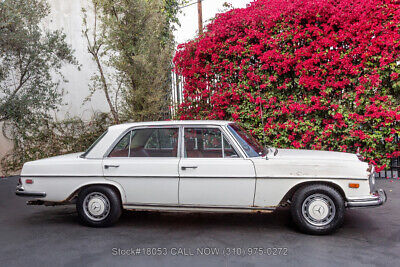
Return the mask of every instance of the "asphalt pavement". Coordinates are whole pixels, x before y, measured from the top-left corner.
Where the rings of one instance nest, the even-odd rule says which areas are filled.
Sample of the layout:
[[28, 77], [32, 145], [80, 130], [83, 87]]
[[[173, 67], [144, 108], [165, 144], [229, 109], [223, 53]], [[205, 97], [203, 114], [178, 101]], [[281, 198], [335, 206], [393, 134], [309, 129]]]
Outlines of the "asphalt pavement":
[[310, 236], [298, 232], [292, 223], [287, 209], [267, 214], [166, 213], [154, 212], [124, 212], [118, 224], [109, 228], [91, 228], [80, 225], [74, 206], [66, 206], [50, 207], [25, 205], [26, 199], [15, 196], [14, 192], [18, 177], [0, 178], [0, 266], [170, 266], [339, 266], [398, 266], [400, 259], [400, 180], [378, 180], [377, 185], [387, 191], [388, 201], [384, 206], [376, 208], [347, 210], [343, 227], [333, 234], [326, 236]]

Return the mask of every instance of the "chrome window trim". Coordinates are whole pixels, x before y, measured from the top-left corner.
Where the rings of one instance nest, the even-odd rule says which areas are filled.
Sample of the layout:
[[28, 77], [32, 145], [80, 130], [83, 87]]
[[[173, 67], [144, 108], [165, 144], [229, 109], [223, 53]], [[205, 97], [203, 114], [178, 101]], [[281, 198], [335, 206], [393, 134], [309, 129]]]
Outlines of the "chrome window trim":
[[224, 126], [226, 130], [235, 141], [239, 147], [240, 147], [242, 152], [245, 156], [245, 158], [253, 159], [258, 158], [265, 158], [265, 156], [260, 156], [262, 155], [255, 157], [251, 157], [248, 155], [247, 154], [244, 149], [239, 142], [228, 128], [229, 124], [237, 124], [233, 122], [232, 122], [230, 123], [229, 123], [225, 125]]
[[245, 152], [245, 150], [243, 148], [232, 133], [230, 131], [228, 128], [228, 124], [223, 126], [224, 130], [224, 131], [234, 143], [236, 146], [237, 147], [240, 149], [240, 153], [241, 153], [243, 158], [250, 158]]
[[[179, 140], [180, 136], [180, 125], [160, 125], [156, 126], [134, 126], [123, 131], [115, 140], [109, 147], [106, 151], [103, 156], [103, 159], [108, 158], [113, 158], [111, 159], [117, 158], [121, 159], [134, 158], [180, 158], [179, 148], [180, 144]], [[130, 157], [130, 152], [128, 153], [128, 157], [109, 157], [109, 155], [122, 138], [129, 132], [130, 132], [130, 138], [131, 136], [132, 138], [132, 131], [135, 130], [143, 129], [147, 129], [149, 128], [153, 128], [157, 129], [162, 128], [174, 128], [178, 129], [178, 141], [177, 156], [175, 157]], [[130, 139], [129, 142], [129, 146], [130, 148], [131, 137]]]
[[[190, 159], [241, 159], [246, 158], [244, 154], [240, 148], [239, 150], [236, 142], [232, 142], [232, 138], [226, 134], [226, 130], [223, 126], [219, 125], [214, 125], [210, 124], [210, 125], [189, 124], [188, 124], [184, 124], [186, 125], [181, 125], [182, 129], [181, 148], [181, 158]], [[184, 129], [186, 128], [216, 128], [220, 130], [222, 135], [222, 137], [226, 137], [226, 138], [239, 157], [240, 158], [223, 158], [225, 157], [219, 158], [191, 158], [185, 157], [184, 150]]]
[[[102, 157], [104, 158], [108, 158], [108, 155], [114, 150], [116, 146], [128, 133], [129, 132], [131, 138], [131, 130], [126, 130], [128, 131], [124, 131], [122, 135], [118, 136], [117, 141], [114, 141], [111, 146], [111, 148], [112, 149], [108, 148], [106, 154]], [[120, 158], [129, 158], [129, 151], [128, 153], [128, 157], [117, 157]], [[130, 145], [130, 139], [129, 141], [129, 147]]]
[[131, 130], [129, 134], [129, 138], [128, 153], [128, 158], [130, 158], [131, 146], [132, 134], [133, 130]]

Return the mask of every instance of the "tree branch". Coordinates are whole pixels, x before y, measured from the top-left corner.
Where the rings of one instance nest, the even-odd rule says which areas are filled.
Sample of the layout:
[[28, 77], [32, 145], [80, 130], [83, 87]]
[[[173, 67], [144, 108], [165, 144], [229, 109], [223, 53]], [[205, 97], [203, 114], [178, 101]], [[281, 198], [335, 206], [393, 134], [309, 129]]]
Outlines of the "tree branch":
[[102, 64], [99, 57], [99, 53], [101, 45], [97, 45], [97, 39], [96, 35], [97, 29], [97, 5], [98, 4], [94, 3], [94, 17], [95, 15], [93, 34], [93, 45], [91, 44], [87, 28], [83, 32], [85, 36], [88, 43], [87, 47], [89, 52], [92, 56], [94, 60], [96, 63], [98, 70], [100, 74], [100, 79], [102, 84], [102, 88], [104, 93], [115, 123], [119, 123], [119, 117], [117, 112], [113, 104], [112, 103], [109, 93], [109, 89], [108, 85], [103, 69]]

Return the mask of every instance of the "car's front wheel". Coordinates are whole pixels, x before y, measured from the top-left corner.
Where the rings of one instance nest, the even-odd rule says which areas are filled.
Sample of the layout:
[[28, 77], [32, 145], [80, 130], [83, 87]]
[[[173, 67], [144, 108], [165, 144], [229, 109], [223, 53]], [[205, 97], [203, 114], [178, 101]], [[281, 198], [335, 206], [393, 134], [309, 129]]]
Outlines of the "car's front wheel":
[[121, 205], [121, 201], [119, 196], [114, 190], [106, 186], [97, 185], [83, 188], [78, 195], [76, 206], [79, 217], [82, 223], [89, 226], [96, 227], [105, 227], [109, 226], [113, 224], [118, 220], [121, 215], [122, 211]]
[[343, 223], [345, 207], [343, 198], [338, 191], [328, 185], [320, 184], [315, 184], [302, 187], [296, 191], [292, 199], [291, 210], [292, 217], [299, 229], [310, 234], [328, 234], [336, 230]]

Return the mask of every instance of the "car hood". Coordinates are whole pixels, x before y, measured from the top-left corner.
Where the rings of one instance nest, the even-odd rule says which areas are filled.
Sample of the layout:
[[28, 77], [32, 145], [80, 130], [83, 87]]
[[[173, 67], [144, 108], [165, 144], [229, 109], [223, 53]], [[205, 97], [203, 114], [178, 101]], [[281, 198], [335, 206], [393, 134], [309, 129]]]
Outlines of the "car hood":
[[267, 155], [267, 157], [252, 158], [256, 171], [258, 177], [273, 178], [302, 178], [307, 179], [312, 178], [333, 179], [337, 178], [342, 179], [367, 179], [369, 175], [368, 170], [368, 164], [359, 160], [356, 154], [337, 152], [308, 150], [286, 149], [276, 149], [272, 148]]
[[306, 159], [311, 160], [309, 159], [326, 160], [358, 160], [357, 154], [346, 153], [342, 152], [326, 151], [311, 150], [291, 149], [273, 149], [273, 152], [268, 154], [268, 157], [284, 158], [289, 159]]

